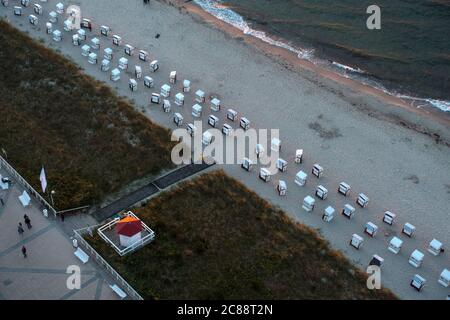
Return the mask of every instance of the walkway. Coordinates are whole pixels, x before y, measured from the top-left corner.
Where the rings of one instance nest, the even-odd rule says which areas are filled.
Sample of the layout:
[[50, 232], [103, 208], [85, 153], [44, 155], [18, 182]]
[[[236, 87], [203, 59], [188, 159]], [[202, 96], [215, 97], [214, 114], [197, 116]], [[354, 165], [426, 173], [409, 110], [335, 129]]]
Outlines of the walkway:
[[[107, 285], [114, 282], [92, 261], [83, 265], [73, 254], [74, 250], [70, 238], [64, 231], [63, 225], [67, 222], [60, 222], [51, 217], [44, 218], [38, 202], [32, 199], [31, 206], [24, 208], [17, 197], [23, 192], [23, 187], [18, 183], [14, 181], [10, 190], [0, 190], [0, 196], [6, 205], [0, 207], [0, 300], [46, 299], [57, 300], [75, 299], [92, 300], [114, 300], [119, 298]], [[80, 267], [81, 273], [81, 290], [69, 290], [66, 285], [67, 276], [66, 270], [69, 265], [76, 265]], [[30, 217], [33, 226], [29, 231], [23, 220], [24, 213]], [[19, 221], [24, 225], [25, 232], [21, 237], [17, 231]], [[24, 258], [21, 251], [22, 245], [27, 248], [28, 257]], [[0, 168], [0, 175], [11, 177], [8, 173]]]
[[122, 211], [131, 207], [137, 203], [148, 198], [162, 190], [202, 171], [212, 166], [213, 165], [201, 164], [190, 164], [181, 167], [163, 176], [133, 192], [125, 196], [98, 210], [93, 216], [99, 223], [115, 215]]

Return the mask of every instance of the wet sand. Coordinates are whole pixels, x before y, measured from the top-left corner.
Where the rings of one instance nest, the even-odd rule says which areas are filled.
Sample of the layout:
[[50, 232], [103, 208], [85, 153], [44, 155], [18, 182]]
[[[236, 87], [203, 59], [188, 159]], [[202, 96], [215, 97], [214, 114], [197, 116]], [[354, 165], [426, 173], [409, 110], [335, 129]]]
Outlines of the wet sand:
[[[155, 88], [149, 91], [140, 81], [138, 92], [132, 93], [126, 85], [131, 72], [116, 83], [109, 82], [109, 73], [102, 73], [97, 66], [89, 65], [85, 57], [81, 56], [79, 47], [72, 46], [66, 32], [63, 43], [53, 43], [43, 31], [29, 25], [25, 17], [17, 18], [9, 15], [12, 23], [53, 48], [58, 49], [85, 69], [87, 74], [111, 84], [119, 94], [134, 100], [137, 107], [153, 120], [171, 129], [175, 128], [171, 115], [162, 112], [161, 107], [149, 104], [150, 92], [158, 92], [161, 85], [168, 82], [169, 71], [178, 70], [178, 80], [186, 78], [192, 81], [193, 90], [202, 89], [209, 95], [219, 95], [224, 109], [231, 107], [250, 119], [255, 128], [279, 128], [283, 146], [281, 157], [289, 161], [288, 171], [275, 176], [266, 184], [259, 180], [256, 171], [249, 174], [236, 165], [221, 166], [228, 173], [283, 209], [296, 220], [318, 229], [334, 248], [341, 250], [358, 265], [365, 267], [374, 253], [386, 258], [381, 281], [402, 298], [421, 299], [443, 299], [449, 291], [436, 282], [443, 267], [450, 268], [448, 252], [439, 257], [433, 257], [425, 251], [428, 243], [434, 236], [446, 245], [450, 243], [448, 212], [450, 201], [450, 149], [444, 144], [450, 135], [447, 122], [422, 116], [426, 110], [411, 111], [409, 106], [390, 105], [377, 97], [314, 74], [314, 70], [296, 69], [293, 64], [284, 59], [280, 48], [270, 48], [271, 55], [260, 47], [265, 44], [251, 45], [256, 39], [249, 39], [240, 33], [230, 34], [215, 26], [220, 23], [216, 18], [194, 14], [185, 14], [186, 10], [153, 1], [148, 7], [140, 1], [128, 3], [118, 0], [76, 1], [81, 5], [84, 15], [93, 19], [96, 25], [108, 24], [128, 42], [141, 49], [148, 50], [152, 57], [161, 61], [161, 69], [153, 75], [145, 65], [144, 74], [155, 78]], [[364, 192], [372, 199], [367, 209], [357, 208], [357, 216], [350, 222], [337, 213], [332, 223], [326, 224], [320, 218], [325, 207], [332, 204], [338, 212], [346, 202], [353, 204], [358, 192]], [[314, 212], [309, 214], [302, 210], [300, 202], [307, 195], [312, 195], [318, 183], [328, 187], [330, 194], [326, 201], [317, 200]], [[376, 237], [372, 239], [364, 235], [365, 241], [363, 248], [359, 251], [348, 246], [352, 233], [362, 234], [366, 221], [376, 222], [380, 229]], [[319, 180], [311, 177], [304, 189], [296, 186], [292, 180], [299, 169], [309, 172], [316, 161], [325, 168], [325, 176]], [[428, 279], [428, 287], [421, 293], [416, 293], [409, 285], [409, 280], [416, 272]], [[419, 270], [408, 265], [408, 257], [415, 248], [425, 252], [425, 262]], [[400, 255], [394, 255], [387, 251], [387, 244], [395, 234], [405, 241]], [[183, 113], [186, 123], [191, 121], [190, 109], [193, 103], [193, 93], [186, 95], [186, 105], [180, 108], [171, 103], [174, 111]], [[334, 192], [341, 180], [352, 184], [352, 195], [347, 199]], [[398, 213], [397, 223], [391, 227], [382, 223], [381, 218], [385, 209]], [[411, 239], [401, 235], [401, 228], [406, 221], [417, 226], [417, 234]], [[283, 198], [275, 194], [275, 183], [282, 178], [288, 182], [288, 195]], [[297, 147], [305, 149], [305, 162], [300, 165], [293, 165], [292, 160]], [[115, 49], [114, 65], [122, 54], [122, 49]], [[130, 69], [136, 64], [144, 65], [134, 57], [130, 61]], [[101, 38], [103, 48], [110, 45], [111, 39]], [[173, 93], [181, 91], [181, 80], [173, 88]], [[205, 103], [204, 128], [209, 111]], [[223, 110], [219, 115], [221, 123], [226, 120]], [[440, 143], [436, 143], [434, 133], [441, 135]], [[49, 4], [53, 8], [57, 1], [50, 0]]]

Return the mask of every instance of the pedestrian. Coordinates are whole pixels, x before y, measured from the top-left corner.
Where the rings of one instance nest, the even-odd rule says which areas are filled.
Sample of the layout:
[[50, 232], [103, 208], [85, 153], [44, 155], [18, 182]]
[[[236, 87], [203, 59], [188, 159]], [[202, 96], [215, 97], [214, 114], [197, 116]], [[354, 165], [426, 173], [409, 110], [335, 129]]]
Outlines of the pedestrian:
[[62, 213], [60, 214], [61, 220], [63, 223], [65, 219], [64, 213]]
[[27, 250], [25, 246], [24, 247], [23, 245], [21, 250], [24, 258], [27, 258]]
[[29, 229], [33, 228], [32, 227], [30, 218], [25, 214], [24, 216], [24, 220], [28, 228]]
[[4, 202], [3, 198], [0, 198], [1, 205], [4, 206]]
[[20, 222], [17, 229], [20, 236], [23, 236], [24, 230], [21, 223]]

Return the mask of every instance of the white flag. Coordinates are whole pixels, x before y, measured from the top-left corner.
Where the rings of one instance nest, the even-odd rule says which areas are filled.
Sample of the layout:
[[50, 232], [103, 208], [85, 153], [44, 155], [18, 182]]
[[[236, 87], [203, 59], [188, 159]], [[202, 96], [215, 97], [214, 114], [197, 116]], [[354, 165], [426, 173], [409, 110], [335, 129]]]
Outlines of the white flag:
[[40, 177], [41, 185], [43, 193], [45, 193], [47, 186], [47, 182], [44, 168], [43, 166], [41, 170]]

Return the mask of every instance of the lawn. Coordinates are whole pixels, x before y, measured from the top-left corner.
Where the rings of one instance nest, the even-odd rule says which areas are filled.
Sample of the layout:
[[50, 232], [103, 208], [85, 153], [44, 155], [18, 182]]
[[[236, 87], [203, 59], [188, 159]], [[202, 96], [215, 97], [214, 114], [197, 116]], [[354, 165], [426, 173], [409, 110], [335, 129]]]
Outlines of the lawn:
[[131, 182], [144, 176], [156, 174], [171, 165], [170, 152], [172, 145], [169, 131], [153, 123], [133, 108], [129, 102], [116, 96], [108, 86], [86, 75], [74, 64], [60, 55], [42, 45], [3, 21], [0, 21], [0, 54], [0, 147], [7, 152], [2, 154], [36, 189], [40, 190], [39, 176], [42, 164], [45, 166], [49, 190], [56, 190], [55, 205], [59, 210], [98, 203], [106, 195], [117, 190]]
[[293, 222], [287, 215], [264, 200], [235, 180], [227, 176], [221, 170], [203, 175], [187, 182], [150, 200], [145, 207], [132, 210], [156, 232], [156, 239], [145, 247], [124, 257], [120, 257], [95, 233], [94, 237], [87, 236], [87, 240], [96, 248], [131, 285], [147, 299], [391, 299], [396, 297], [388, 290], [368, 290], [366, 286], [366, 276], [349, 262], [341, 253], [332, 250], [327, 242], [312, 229]]

